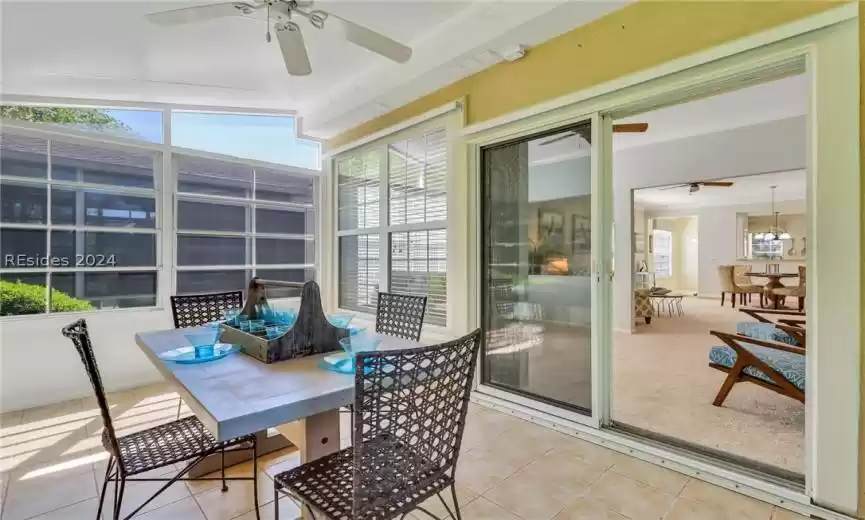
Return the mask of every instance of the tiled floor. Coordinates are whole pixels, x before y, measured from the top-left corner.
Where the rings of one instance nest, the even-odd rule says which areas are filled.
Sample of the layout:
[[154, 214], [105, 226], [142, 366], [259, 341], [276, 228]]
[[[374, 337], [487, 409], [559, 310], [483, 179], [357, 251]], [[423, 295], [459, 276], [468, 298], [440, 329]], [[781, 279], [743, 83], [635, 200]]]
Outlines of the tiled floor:
[[[529, 520], [805, 520], [799, 516], [743, 496], [500, 413], [472, 405], [457, 473], [458, 493], [464, 520]], [[92, 398], [42, 408], [4, 414], [0, 418], [1, 520], [93, 520], [97, 505], [97, 491], [104, 474], [106, 457], [99, 444], [100, 419]], [[137, 517], [146, 520], [254, 520], [252, 482], [234, 482], [225, 494], [213, 483], [176, 484]], [[176, 396], [161, 385], [111, 395], [112, 413], [121, 434], [151, 426], [188, 412]], [[272, 475], [299, 463], [296, 451], [286, 450], [260, 458], [259, 496], [262, 520], [273, 520]], [[130, 483], [127, 493], [129, 506], [149, 495], [154, 483]], [[297, 517], [298, 508], [285, 498], [280, 503], [281, 519]], [[250, 463], [232, 468], [231, 472], [251, 472]], [[444, 510], [436, 500], [428, 505], [436, 515]]]

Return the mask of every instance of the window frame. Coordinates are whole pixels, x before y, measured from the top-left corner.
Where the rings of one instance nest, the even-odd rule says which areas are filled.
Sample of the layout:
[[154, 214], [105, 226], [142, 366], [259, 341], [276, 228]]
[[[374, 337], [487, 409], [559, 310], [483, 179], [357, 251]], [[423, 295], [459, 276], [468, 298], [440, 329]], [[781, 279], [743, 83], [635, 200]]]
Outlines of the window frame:
[[[47, 257], [52, 258], [52, 236], [54, 231], [111, 233], [125, 235], [134, 234], [154, 236], [154, 264], [145, 266], [65, 267], [52, 266], [29, 268], [14, 267], [8, 268], [0, 263], [0, 274], [12, 274], [45, 275], [45, 308], [43, 313], [29, 315], [3, 316], [0, 320], [43, 317], [53, 315], [70, 315], [78, 312], [51, 312], [50, 295], [53, 287], [52, 278], [54, 274], [97, 273], [154, 273], [156, 277], [155, 306], [96, 309], [82, 313], [147, 310], [160, 307], [159, 281], [161, 276], [163, 252], [162, 248], [164, 232], [163, 195], [165, 185], [164, 158], [165, 151], [163, 145], [145, 142], [105, 139], [100, 133], [94, 136], [87, 134], [83, 135], [56, 128], [47, 129], [23, 127], [3, 121], [4, 134], [45, 140], [46, 178], [22, 177], [4, 174], [1, 181], [17, 186], [46, 187], [46, 205], [45, 222], [41, 224], [2, 222], [0, 226], [3, 230], [32, 230], [45, 232], [45, 251]], [[148, 154], [153, 156], [153, 188], [111, 185], [80, 181], [61, 180], [52, 178], [53, 161], [52, 144], [58, 142], [126, 153]], [[135, 196], [154, 199], [154, 228], [124, 228], [96, 225], [56, 224], [52, 222], [53, 192], [56, 189], [85, 193], [94, 191], [114, 195]]]
[[[297, 118], [294, 112], [168, 105], [155, 103], [89, 102], [75, 100], [11, 97], [4, 102], [20, 105], [95, 108], [139, 108], [160, 110], [162, 114], [163, 144], [102, 133], [15, 120], [2, 120], [3, 132], [48, 140], [57, 140], [101, 148], [107, 147], [134, 152], [157, 152], [161, 154], [160, 170], [154, 173], [154, 194], [156, 218], [155, 228], [123, 229], [123, 233], [151, 232], [156, 234], [156, 265], [152, 267], [78, 268], [69, 271], [122, 272], [156, 271], [156, 297], [154, 306], [102, 309], [50, 313], [46, 298], [46, 312], [39, 314], [0, 316], [0, 322], [45, 318], [50, 316], [87, 317], [99, 313], [118, 313], [164, 311], [170, 308], [170, 296], [176, 293], [177, 281], [176, 245], [177, 241], [176, 217], [177, 176], [173, 169], [175, 154], [194, 158], [239, 164], [245, 167], [266, 169], [272, 172], [284, 172], [313, 179], [313, 190], [310, 206], [314, 212], [313, 250], [315, 255], [312, 270], [316, 281], [321, 281], [322, 246], [325, 228], [321, 218], [324, 214], [321, 184], [325, 176], [325, 171], [248, 159], [171, 145], [171, 114], [173, 110], [186, 111], [206, 111], [229, 114], [274, 115]], [[95, 189], [104, 192], [138, 195], [149, 189], [67, 181], [53, 181], [59, 186], [74, 186], [77, 190]], [[16, 177], [4, 175], [3, 180], [19, 185], [36, 186], [45, 185], [49, 178]], [[0, 273], [42, 274], [48, 268], [3, 268], [0, 263]], [[121, 231], [103, 226], [76, 227], [75, 231]], [[289, 204], [276, 201], [258, 201], [260, 207], [271, 207]], [[322, 140], [302, 134], [298, 128], [297, 137], [318, 142], [321, 150], [324, 144]], [[27, 226], [2, 223], [3, 229], [23, 229]], [[277, 268], [290, 264], [262, 265], [258, 269]], [[326, 165], [323, 150], [319, 162]], [[58, 224], [54, 230], [68, 230]], [[51, 289], [46, 277], [46, 293]], [[218, 270], [226, 270], [227, 266], [218, 266]], [[50, 212], [46, 217], [50, 223]]]
[[[251, 277], [256, 277], [259, 270], [292, 269], [314, 272], [314, 279], [319, 280], [319, 248], [317, 244], [316, 232], [303, 234], [287, 233], [256, 232], [258, 209], [289, 210], [300, 210], [313, 213], [313, 225], [318, 229], [320, 210], [318, 206], [320, 179], [312, 177], [312, 203], [306, 204], [256, 199], [256, 165], [250, 165], [246, 160], [235, 158], [217, 160], [210, 156], [205, 159], [250, 168], [252, 172], [251, 190], [249, 198], [187, 192], [181, 192], [178, 187], [180, 176], [175, 157], [172, 157], [172, 172], [174, 193], [173, 202], [174, 230], [174, 246], [172, 286], [176, 294], [178, 274], [182, 272], [209, 271], [249, 271]], [[248, 241], [246, 254], [249, 261], [243, 264], [225, 265], [180, 265], [178, 257], [178, 244], [180, 236], [232, 238], [243, 238]], [[246, 218], [244, 231], [194, 230], [181, 230], [179, 223], [179, 207], [181, 202], [211, 203], [245, 208]], [[266, 238], [303, 240], [312, 243], [314, 257], [312, 263], [294, 264], [285, 263], [269, 264], [258, 264], [257, 259], [257, 240]], [[258, 163], [267, 165], [267, 170], [299, 176], [295, 167], [275, 165], [267, 163]], [[185, 152], [174, 154], [181, 157], [205, 158]]]
[[[460, 102], [443, 106], [406, 123], [375, 135], [373, 139], [358, 141], [338, 150], [330, 151], [325, 157], [331, 197], [330, 214], [333, 235], [328, 242], [333, 252], [329, 274], [331, 285], [330, 299], [335, 303], [333, 310], [358, 314], [370, 321], [374, 320], [375, 310], [361, 310], [343, 306], [340, 300], [341, 257], [340, 250], [340, 239], [347, 236], [374, 235], [379, 236], [379, 290], [390, 291], [391, 273], [391, 234], [418, 231], [444, 231], [446, 236], [446, 286], [445, 321], [438, 323], [425, 320], [423, 330], [441, 338], [453, 337], [452, 331], [460, 326], [456, 323], [453, 298], [451, 289], [455, 273], [451, 267], [462, 251], [454, 252], [455, 234], [454, 229], [455, 223], [454, 198], [458, 189], [454, 181], [454, 174], [458, 160], [455, 151], [455, 145], [464, 122]], [[418, 223], [390, 224], [388, 145], [436, 132], [443, 131], [446, 151], [445, 180], [446, 215], [444, 219]], [[378, 177], [379, 225], [375, 227], [344, 229], [339, 228], [340, 211], [338, 163], [346, 158], [365, 155], [376, 148], [380, 155]]]
[[[653, 264], [652, 271], [656, 277], [663, 278], [673, 278], [673, 235], [671, 231], [660, 229], [653, 229], [652, 232], [653, 236], [652, 259]], [[666, 255], [661, 255], [667, 257], [667, 270], [659, 273], [656, 259], [655, 259], [658, 254], [658, 242], [656, 233], [664, 234], [668, 237], [666, 251]]]

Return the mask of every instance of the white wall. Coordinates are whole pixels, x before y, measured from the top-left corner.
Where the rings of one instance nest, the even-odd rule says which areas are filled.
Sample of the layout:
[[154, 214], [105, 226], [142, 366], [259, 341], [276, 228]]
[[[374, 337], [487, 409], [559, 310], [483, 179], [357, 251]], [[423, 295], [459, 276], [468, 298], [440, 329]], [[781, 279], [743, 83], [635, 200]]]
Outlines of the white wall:
[[667, 218], [658, 218], [654, 220], [654, 228], [669, 231], [672, 236], [672, 273], [670, 277], [656, 276], [655, 282], [657, 286], [680, 292], [697, 292], [698, 284], [699, 260], [698, 255], [699, 251], [698, 244], [698, 217], [669, 217]]
[[93, 395], [84, 367], [71, 341], [61, 336], [61, 328], [82, 317], [86, 319], [95, 354], [106, 389], [112, 391], [130, 388], [161, 380], [161, 376], [135, 344], [134, 337], [135, 332], [174, 328], [170, 311], [153, 309], [149, 310], [123, 310], [73, 314], [54, 314], [42, 317], [33, 316], [4, 319], [0, 327], [0, 374], [0, 410], [7, 411], [28, 408]]
[[[629, 265], [633, 255], [630, 229], [622, 229], [622, 223], [630, 224], [632, 220], [631, 190], [693, 181], [708, 180], [806, 168], [806, 129], [804, 117], [796, 117], [712, 134], [693, 137], [643, 147], [626, 149], [615, 153], [613, 159], [614, 219], [618, 230], [615, 235], [615, 266]], [[614, 279], [614, 329], [633, 330], [633, 310], [630, 272], [622, 276], [617, 274]], [[699, 256], [701, 260], [708, 258], [736, 260], [735, 216], [728, 236], [718, 239], [726, 244], [707, 245], [705, 240], [699, 240]], [[703, 223], [703, 214], [699, 213], [698, 229], [708, 230], [710, 226], [720, 226], [727, 218], [716, 213]], [[703, 292], [703, 285], [712, 286], [701, 261], [698, 278], [699, 291]]]

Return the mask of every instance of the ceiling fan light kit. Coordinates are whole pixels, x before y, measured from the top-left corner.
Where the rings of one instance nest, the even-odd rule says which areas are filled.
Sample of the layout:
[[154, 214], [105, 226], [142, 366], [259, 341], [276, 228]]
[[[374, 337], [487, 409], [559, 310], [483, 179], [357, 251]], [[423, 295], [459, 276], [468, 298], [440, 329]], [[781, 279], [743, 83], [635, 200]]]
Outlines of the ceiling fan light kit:
[[274, 29], [287, 71], [292, 75], [301, 76], [310, 74], [312, 70], [301, 27], [295, 20], [299, 17], [306, 19], [313, 28], [323, 30], [398, 63], [404, 63], [410, 59], [412, 52], [411, 48], [377, 32], [328, 12], [312, 9], [313, 0], [257, 0], [253, 3], [241, 2], [232, 2], [206, 5], [153, 13], [146, 15], [151, 22], [159, 25], [170, 26], [179, 25], [235, 16], [245, 17], [266, 22], [268, 27], [265, 36], [266, 42], [271, 42], [270, 26]]

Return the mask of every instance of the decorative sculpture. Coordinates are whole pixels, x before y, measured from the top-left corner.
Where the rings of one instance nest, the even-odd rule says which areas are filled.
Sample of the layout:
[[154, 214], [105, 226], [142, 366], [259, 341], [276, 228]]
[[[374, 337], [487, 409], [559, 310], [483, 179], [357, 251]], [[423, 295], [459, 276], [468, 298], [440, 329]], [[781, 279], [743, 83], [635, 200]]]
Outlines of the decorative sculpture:
[[259, 319], [263, 309], [269, 306], [266, 295], [265, 286], [301, 288], [301, 302], [296, 321], [282, 336], [269, 340], [265, 337], [242, 331], [230, 325], [222, 324], [222, 341], [240, 344], [243, 352], [265, 363], [271, 363], [304, 356], [332, 352], [340, 349], [339, 340], [349, 336], [348, 329], [336, 327], [329, 322], [324, 313], [318, 284], [314, 281], [304, 283], [269, 280], [254, 278], [249, 283], [247, 298], [243, 313], [252, 320]]

